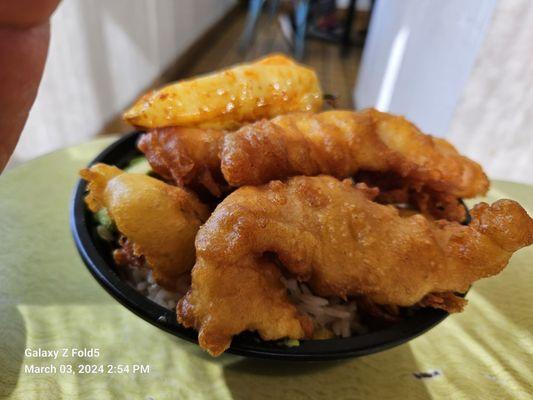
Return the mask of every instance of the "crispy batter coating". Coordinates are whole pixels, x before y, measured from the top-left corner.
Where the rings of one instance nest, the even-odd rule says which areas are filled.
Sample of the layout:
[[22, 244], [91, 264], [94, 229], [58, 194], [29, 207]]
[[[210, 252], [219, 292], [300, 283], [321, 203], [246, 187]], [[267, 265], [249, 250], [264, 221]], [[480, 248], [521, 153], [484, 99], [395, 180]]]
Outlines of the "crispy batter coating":
[[80, 171], [82, 178], [88, 181], [88, 194], [85, 200], [90, 210], [95, 212], [105, 207], [120, 233], [127, 237], [128, 241], [132, 243], [134, 256], [144, 256], [147, 263], [153, 270], [153, 277], [158, 284], [170, 290], [174, 290], [179, 275], [190, 270], [195, 260], [194, 239], [199, 228], [209, 215], [207, 207], [200, 203], [193, 194], [143, 174], [125, 173], [116, 167], [103, 164], [95, 164], [91, 168]]
[[227, 186], [220, 170], [220, 160], [218, 156], [225, 131], [218, 130], [176, 127], [170, 127], [151, 131], [141, 136], [137, 146], [147, 157], [153, 170], [163, 178], [174, 181], [180, 186], [187, 186], [197, 191], [206, 189], [215, 196], [220, 197]]
[[239, 65], [214, 73], [189, 80], [179, 81], [147, 94], [140, 98], [123, 116], [125, 120], [133, 125], [148, 128], [158, 128], [172, 126], [234, 129], [248, 122], [296, 111], [319, 111], [322, 105], [322, 94], [316, 73], [311, 69], [298, 64], [284, 55], [271, 55], [253, 63]]
[[[457, 197], [472, 197], [486, 193], [489, 183], [479, 164], [459, 154], [449, 143], [422, 133], [404, 118], [372, 110], [359, 112], [343, 111], [330, 111], [316, 114], [308, 113], [299, 113], [280, 116], [269, 121], [261, 121], [226, 134], [219, 131], [192, 131], [176, 128], [152, 131], [141, 140], [140, 147], [156, 171], [166, 177], [171, 177], [179, 184], [190, 185], [195, 188], [203, 186], [218, 196], [227, 188], [217, 169], [221, 168], [225, 179], [231, 186], [255, 185], [296, 175], [309, 175], [328, 174], [340, 178], [350, 177], [361, 171], [373, 173], [374, 184], [384, 183], [388, 175], [393, 175], [395, 183], [416, 203], [435, 216], [458, 220], [464, 219], [464, 212], [458, 202]], [[436, 208], [437, 203], [444, 210], [440, 211]]]
[[[473, 209], [471, 225], [465, 226], [456, 222], [428, 220], [420, 214], [402, 218], [395, 207], [378, 204], [370, 200], [377, 194], [362, 184], [356, 187], [348, 179], [343, 182], [328, 176], [290, 178], [286, 183], [274, 181], [264, 186], [239, 188], [222, 201], [198, 233], [196, 240], [197, 262], [192, 272], [192, 288], [177, 308], [178, 318], [184, 325], [199, 329], [202, 346], [212, 354], [219, 354], [229, 346], [232, 336], [246, 329], [256, 329], [263, 338], [274, 338], [282, 336], [302, 337], [303, 333], [292, 330], [283, 331], [275, 324], [259, 324], [265, 319], [287, 318], [284, 310], [292, 309], [275, 278], [264, 280], [250, 290], [245, 289], [251, 279], [243, 272], [249, 268], [259, 275], [262, 268], [257, 261], [266, 254], [275, 256], [286, 271], [309, 284], [318, 296], [364, 296], [376, 304], [403, 306], [411, 306], [418, 303], [459, 311], [464, 303], [460, 300], [453, 300], [453, 292], [464, 292], [476, 280], [496, 274], [503, 269], [514, 251], [533, 242], [533, 221], [519, 204], [510, 200], [501, 200], [490, 206], [482, 202]], [[271, 292], [279, 293], [279, 306], [262, 308]], [[227, 278], [226, 272], [238, 269]], [[267, 276], [275, 275], [271, 267]], [[251, 304], [256, 305], [250, 313]]]
[[238, 131], [225, 136], [221, 154], [223, 175], [229, 184], [235, 186], [262, 184], [274, 179], [282, 179], [289, 176], [326, 174], [341, 178], [349, 177], [360, 171], [394, 172], [404, 179], [410, 187], [417, 189], [427, 188], [455, 196], [468, 198], [483, 194], [488, 190], [489, 182], [480, 165], [459, 154], [453, 146], [444, 140], [425, 135], [413, 124], [401, 117], [369, 109], [360, 112], [344, 111], [330, 111], [317, 114], [292, 114], [275, 118], [270, 121], [261, 121], [244, 127]]

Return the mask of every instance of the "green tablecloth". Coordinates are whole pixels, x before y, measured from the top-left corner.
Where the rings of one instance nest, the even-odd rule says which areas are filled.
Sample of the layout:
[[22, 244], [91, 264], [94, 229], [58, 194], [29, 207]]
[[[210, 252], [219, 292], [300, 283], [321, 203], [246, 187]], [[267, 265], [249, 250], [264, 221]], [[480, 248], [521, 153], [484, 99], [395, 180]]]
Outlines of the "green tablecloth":
[[[428, 333], [406, 344], [382, 353], [341, 362], [313, 363], [287, 363], [255, 360], [226, 355], [214, 360], [194, 346], [161, 331], [129, 312], [110, 297], [96, 282], [85, 268], [76, 251], [69, 230], [69, 203], [78, 170], [112, 140], [103, 139], [47, 155], [7, 172], [0, 179], [0, 394], [15, 399], [58, 398], [105, 399], [350, 399], [503, 398], [524, 399], [533, 396], [533, 312], [533, 246], [516, 253], [507, 269], [497, 277], [478, 282], [467, 296], [470, 302], [464, 313], [452, 316]], [[503, 182], [494, 182], [488, 200], [504, 197], [517, 199], [531, 212], [533, 208], [533, 187]], [[99, 349], [99, 357], [69, 356], [56, 359], [34, 358], [24, 352], [41, 348], [48, 350]], [[73, 374], [59, 372], [61, 365], [71, 365], [75, 370], [85, 364], [105, 365], [105, 373]], [[26, 371], [32, 365], [52, 365], [58, 372], [38, 374]], [[132, 373], [133, 364], [149, 365], [150, 373]], [[438, 371], [433, 378], [418, 379], [412, 373]], [[130, 372], [119, 373], [118, 365], [130, 365]], [[108, 374], [107, 365], [114, 365], [113, 374]]]

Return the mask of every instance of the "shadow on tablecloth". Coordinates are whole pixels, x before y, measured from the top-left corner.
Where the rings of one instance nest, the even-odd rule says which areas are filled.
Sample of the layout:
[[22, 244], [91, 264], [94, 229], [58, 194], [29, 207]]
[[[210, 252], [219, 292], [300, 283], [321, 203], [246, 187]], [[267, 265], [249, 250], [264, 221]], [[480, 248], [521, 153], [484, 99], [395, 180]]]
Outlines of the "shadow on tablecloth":
[[431, 398], [424, 383], [414, 377], [413, 373], [418, 372], [417, 364], [408, 344], [381, 353], [350, 360], [302, 363], [247, 359], [241, 359], [223, 368], [224, 375], [227, 386], [235, 400], [246, 399], [346, 399], [392, 399], [413, 398], [420, 399]]

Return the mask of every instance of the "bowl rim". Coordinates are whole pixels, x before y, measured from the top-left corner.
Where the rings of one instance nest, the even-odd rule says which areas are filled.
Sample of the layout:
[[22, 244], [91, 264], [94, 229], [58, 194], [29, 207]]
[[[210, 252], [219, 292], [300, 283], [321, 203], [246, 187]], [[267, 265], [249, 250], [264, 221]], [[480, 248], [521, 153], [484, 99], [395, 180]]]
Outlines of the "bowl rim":
[[[449, 315], [446, 311], [430, 308], [419, 308], [412, 315], [401, 321], [380, 330], [347, 338], [337, 338], [322, 340], [301, 340], [299, 346], [289, 347], [281, 345], [277, 342], [270, 342], [258, 340], [257, 336], [250, 334], [242, 334], [233, 338], [232, 345], [225, 352], [248, 357], [300, 361], [316, 361], [341, 359], [366, 355], [382, 351], [400, 345], [417, 337], [440, 323]], [[155, 326], [175, 336], [197, 344], [197, 332], [192, 329], [185, 328], [176, 321], [175, 313], [151, 301], [120, 278], [114, 269], [114, 265], [105, 260], [95, 243], [96, 237], [89, 227], [94, 225], [84, 201], [86, 190], [86, 182], [80, 178], [76, 184], [72, 196], [70, 210], [70, 227], [75, 245], [86, 267], [99, 284], [116, 300], [136, 315]], [[100, 162], [116, 165], [127, 151], [137, 153], [136, 142], [142, 131], [135, 131], [124, 135], [101, 151], [87, 166]]]

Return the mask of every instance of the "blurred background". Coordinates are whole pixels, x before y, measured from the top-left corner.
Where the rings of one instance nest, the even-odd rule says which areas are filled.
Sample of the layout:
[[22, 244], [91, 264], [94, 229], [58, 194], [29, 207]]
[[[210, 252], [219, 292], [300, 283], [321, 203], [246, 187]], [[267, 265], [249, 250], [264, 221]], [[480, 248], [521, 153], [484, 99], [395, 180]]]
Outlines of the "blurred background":
[[274, 52], [289, 53], [317, 70], [325, 93], [333, 95], [338, 108], [362, 108], [369, 107], [404, 115], [426, 132], [448, 139], [465, 154], [480, 162], [491, 177], [533, 183], [533, 2], [526, 0], [263, 0], [63, 0], [52, 19], [52, 35], [48, 59], [39, 93], [15, 153], [10, 162], [10, 167], [56, 149], [88, 140], [93, 137], [132, 130], [121, 122], [120, 114], [142, 93], [167, 82], [207, 72]]

